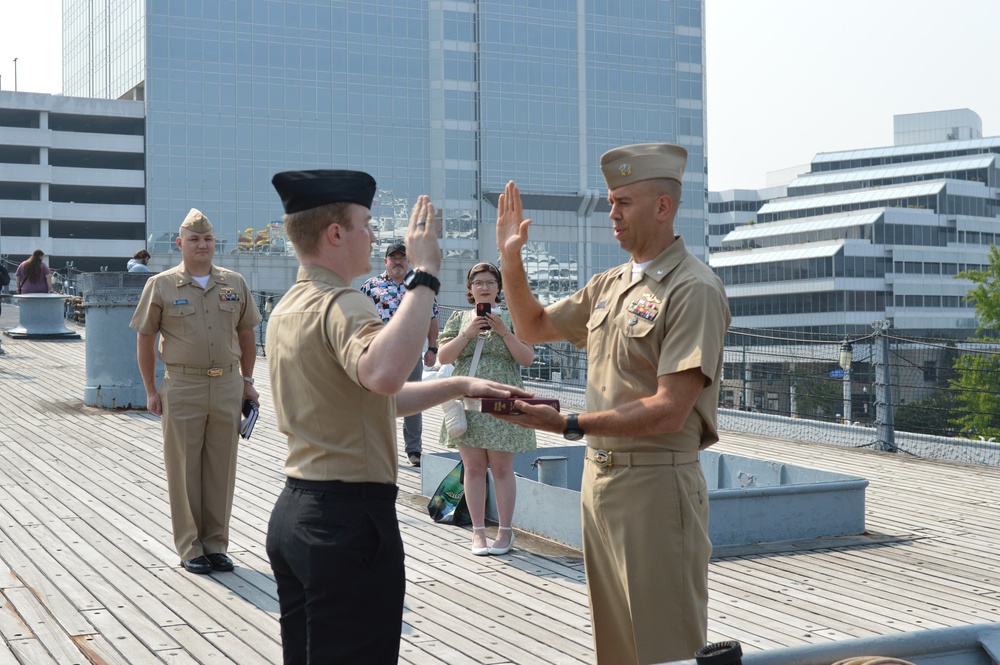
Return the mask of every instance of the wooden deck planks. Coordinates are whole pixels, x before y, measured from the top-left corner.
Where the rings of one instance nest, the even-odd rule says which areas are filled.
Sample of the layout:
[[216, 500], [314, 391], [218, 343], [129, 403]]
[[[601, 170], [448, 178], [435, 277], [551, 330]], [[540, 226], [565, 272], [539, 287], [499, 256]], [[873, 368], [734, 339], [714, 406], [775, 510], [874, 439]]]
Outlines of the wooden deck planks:
[[[234, 573], [200, 577], [179, 569], [172, 544], [158, 420], [144, 412], [118, 412], [82, 406], [86, 351], [83, 340], [4, 340], [0, 370], [0, 663], [280, 663], [277, 600], [263, 545], [271, 507], [283, 484], [284, 438], [275, 430], [266, 370], [257, 373], [262, 402], [261, 418], [251, 441], [242, 443], [233, 517], [231, 551], [238, 567]], [[1000, 620], [1000, 567], [994, 501], [1000, 490], [1000, 470], [726, 432], [715, 450], [868, 477], [867, 529], [886, 538], [846, 548], [797, 549], [769, 554], [730, 552], [710, 564], [710, 640], [738, 639], [750, 650]], [[579, 553], [518, 535], [518, 549], [506, 557], [473, 557], [468, 551], [470, 530], [433, 524], [427, 517], [418, 471], [400, 454], [398, 513], [407, 557], [407, 593], [402, 629], [400, 662], [415, 665], [447, 663], [589, 663], [592, 653], [584, 574]], [[424, 415], [424, 452], [437, 452], [440, 411], [434, 408]], [[566, 445], [560, 436], [541, 434], [540, 447]]]

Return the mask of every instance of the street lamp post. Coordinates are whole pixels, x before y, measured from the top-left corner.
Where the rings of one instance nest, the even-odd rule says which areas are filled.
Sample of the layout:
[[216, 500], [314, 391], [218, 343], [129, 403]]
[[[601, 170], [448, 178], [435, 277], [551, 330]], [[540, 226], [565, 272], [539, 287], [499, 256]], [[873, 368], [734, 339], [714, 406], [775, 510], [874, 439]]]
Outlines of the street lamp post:
[[840, 349], [839, 363], [844, 372], [843, 377], [843, 414], [844, 422], [849, 424], [852, 416], [851, 411], [851, 379], [850, 375], [852, 362], [852, 356], [853, 348], [849, 341], [845, 339]]

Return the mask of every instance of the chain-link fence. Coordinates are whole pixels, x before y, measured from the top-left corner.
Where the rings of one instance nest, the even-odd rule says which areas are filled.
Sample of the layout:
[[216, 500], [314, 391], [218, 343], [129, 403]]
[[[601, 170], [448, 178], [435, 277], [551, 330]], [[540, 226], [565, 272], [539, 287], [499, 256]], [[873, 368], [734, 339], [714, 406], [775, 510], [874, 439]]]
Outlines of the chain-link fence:
[[[924, 456], [1000, 465], [1000, 345], [996, 338], [961, 341], [914, 337], [878, 321], [872, 323], [870, 334], [847, 337], [734, 327], [727, 333], [719, 408], [720, 429], [896, 452]], [[527, 386], [540, 396], [558, 397], [567, 408], [584, 409], [587, 374], [586, 353], [565, 342], [535, 345], [535, 360], [520, 371]], [[264, 356], [268, 318], [284, 293], [278, 292], [254, 292], [255, 301], [264, 319], [256, 330], [258, 352]], [[79, 293], [80, 272], [71, 266], [55, 271], [55, 290], [72, 295]], [[442, 327], [455, 308], [442, 307], [438, 321]]]
[[881, 321], [872, 323], [872, 333], [848, 338], [743, 328], [732, 328], [727, 336], [724, 370], [720, 396], [720, 427], [745, 432], [982, 463], [1000, 464], [1000, 448], [994, 447], [994, 438], [1000, 438], [1000, 342], [991, 339], [959, 341], [911, 337]]

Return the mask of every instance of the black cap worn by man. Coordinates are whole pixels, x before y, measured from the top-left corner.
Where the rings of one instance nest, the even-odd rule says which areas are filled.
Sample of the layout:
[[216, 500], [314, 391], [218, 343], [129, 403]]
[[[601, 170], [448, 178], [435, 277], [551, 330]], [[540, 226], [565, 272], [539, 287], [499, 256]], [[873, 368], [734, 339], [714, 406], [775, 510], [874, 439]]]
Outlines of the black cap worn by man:
[[385, 257], [388, 258], [391, 254], [396, 253], [401, 253], [405, 258], [406, 254], [406, 249], [404, 243], [390, 243], [387, 247], [385, 254]]
[[280, 197], [286, 214], [296, 213], [326, 205], [342, 202], [355, 203], [371, 209], [376, 189], [376, 182], [372, 176], [364, 172], [347, 170], [319, 170], [286, 171], [273, 175], [272, 184]]

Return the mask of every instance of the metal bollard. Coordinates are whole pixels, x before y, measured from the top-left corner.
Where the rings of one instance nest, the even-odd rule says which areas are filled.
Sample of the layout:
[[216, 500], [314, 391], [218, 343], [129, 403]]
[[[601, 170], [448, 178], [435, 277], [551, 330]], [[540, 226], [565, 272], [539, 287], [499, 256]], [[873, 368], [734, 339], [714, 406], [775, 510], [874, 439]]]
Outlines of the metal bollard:
[[532, 468], [538, 470], [538, 482], [557, 487], [568, 488], [568, 458], [565, 456], [544, 456], [536, 458], [532, 464]]

